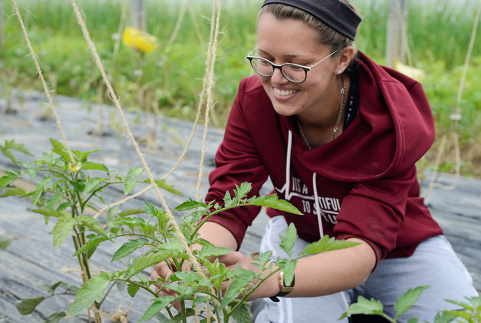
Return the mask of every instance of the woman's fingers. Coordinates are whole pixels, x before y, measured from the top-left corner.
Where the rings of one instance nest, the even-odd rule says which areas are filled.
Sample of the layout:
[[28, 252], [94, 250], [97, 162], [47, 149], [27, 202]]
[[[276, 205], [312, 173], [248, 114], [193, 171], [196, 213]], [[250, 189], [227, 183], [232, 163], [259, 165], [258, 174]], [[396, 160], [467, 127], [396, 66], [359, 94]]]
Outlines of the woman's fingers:
[[[172, 274], [172, 270], [171, 270], [168, 265], [165, 261], [158, 264], [154, 265], [152, 270], [151, 273], [151, 280], [156, 280], [160, 278], [165, 280], [166, 281], [167, 281], [169, 276]], [[154, 284], [157, 288], [161, 288], [163, 284], [164, 283], [158, 283]]]
[[225, 255], [218, 257], [220, 262], [221, 262], [228, 267], [233, 268], [234, 268], [238, 265], [245, 269], [248, 269], [253, 270], [253, 267], [252, 262], [254, 262], [254, 260], [248, 256], [245, 255], [239, 252], [233, 251]]
[[[176, 267], [171, 259], [160, 263], [153, 266], [151, 273], [151, 280], [158, 280], [159, 278], [165, 281], [165, 283], [160, 282], [154, 284], [159, 296], [171, 296], [176, 297], [177, 293], [171, 289], [167, 288], [162, 288], [164, 284], [168, 282], [169, 276], [173, 274], [172, 269], [176, 270]], [[192, 266], [189, 262], [185, 261], [182, 266], [182, 271], [186, 272], [187, 271], [191, 270]], [[177, 311], [181, 311], [181, 306], [179, 302], [178, 302], [171, 304]]]

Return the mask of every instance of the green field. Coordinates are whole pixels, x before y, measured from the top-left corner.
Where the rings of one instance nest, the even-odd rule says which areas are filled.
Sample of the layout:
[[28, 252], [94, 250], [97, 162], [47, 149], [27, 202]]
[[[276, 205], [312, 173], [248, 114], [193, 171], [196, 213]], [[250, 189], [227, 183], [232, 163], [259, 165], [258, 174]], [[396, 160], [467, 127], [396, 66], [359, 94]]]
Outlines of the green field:
[[[159, 49], [150, 54], [142, 55], [121, 44], [118, 53], [114, 54], [120, 26], [123, 6], [128, 9], [130, 0], [84, 0], [79, 2], [86, 18], [88, 27], [122, 103], [129, 109], [146, 109], [148, 104], [157, 103], [163, 115], [192, 120], [195, 115], [205, 67], [205, 60], [210, 28], [211, 1], [190, 1], [190, 10], [186, 11], [177, 38], [168, 46], [184, 1], [147, 0], [147, 30], [159, 39]], [[409, 1], [408, 28], [408, 42], [414, 66], [426, 71], [426, 78], [423, 82], [436, 120], [438, 141], [420, 166], [428, 167], [433, 165], [441, 136], [454, 131], [449, 116], [455, 112], [458, 90], [477, 8], [479, 1], [426, 0], [422, 1]], [[62, 0], [18, 0], [33, 47], [37, 53], [41, 66], [57, 93], [96, 102], [100, 78], [68, 1]], [[216, 67], [215, 106], [214, 126], [223, 127], [240, 79], [252, 73], [245, 56], [255, 45], [255, 29], [256, 15], [262, 0], [224, 0], [221, 21], [222, 34]], [[480, 25], [469, 67], [461, 103], [462, 118], [456, 129], [460, 135], [464, 175], [481, 176], [481, 149], [477, 148], [480, 142], [481, 110], [481, 54]], [[9, 0], [2, 0], [4, 45], [0, 52], [0, 86], [5, 97], [14, 88], [41, 90], [33, 63], [29, 56], [20, 27]], [[357, 41], [358, 48], [382, 64], [385, 60], [388, 0], [352, 0], [353, 4], [359, 7], [364, 17]], [[444, 172], [452, 171], [454, 157], [448, 156], [441, 167]], [[446, 148], [451, 154], [453, 146]]]

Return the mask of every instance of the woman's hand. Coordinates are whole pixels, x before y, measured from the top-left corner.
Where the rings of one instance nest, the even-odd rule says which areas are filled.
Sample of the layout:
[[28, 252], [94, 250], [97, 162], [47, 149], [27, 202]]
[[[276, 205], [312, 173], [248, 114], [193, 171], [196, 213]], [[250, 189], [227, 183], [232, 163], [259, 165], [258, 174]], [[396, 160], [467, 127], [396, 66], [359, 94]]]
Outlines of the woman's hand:
[[[169, 276], [173, 273], [172, 269], [176, 269], [175, 265], [172, 260], [173, 259], [169, 259], [153, 266], [151, 273], [151, 280], [156, 280], [160, 278], [165, 280], [166, 283], [168, 283]], [[170, 289], [166, 288], [162, 288], [163, 283], [156, 283], [155, 286], [159, 296], [171, 296], [175, 297], [177, 294], [176, 292]], [[181, 270], [185, 272], [191, 270], [191, 264], [186, 261], [185, 260]], [[182, 310], [179, 302], [173, 304], [173, 307], [178, 311]]]
[[[262, 269], [253, 264], [257, 262], [250, 257], [238, 252], [233, 251], [225, 255], [219, 257], [219, 261], [223, 263], [227, 267], [234, 270], [238, 265], [244, 269], [250, 270], [256, 273], [260, 273]], [[278, 280], [278, 273], [274, 273], [261, 284], [247, 299], [247, 301], [251, 301], [258, 298], [269, 297], [276, 295], [279, 291]], [[228, 286], [228, 282], [223, 283], [223, 293], [225, 293]], [[267, 276], [272, 272], [267, 269], [264, 273], [263, 277]], [[256, 279], [253, 282], [254, 286], [260, 281]], [[272, 270], [273, 271], [277, 270], [276, 269], [275, 265]]]

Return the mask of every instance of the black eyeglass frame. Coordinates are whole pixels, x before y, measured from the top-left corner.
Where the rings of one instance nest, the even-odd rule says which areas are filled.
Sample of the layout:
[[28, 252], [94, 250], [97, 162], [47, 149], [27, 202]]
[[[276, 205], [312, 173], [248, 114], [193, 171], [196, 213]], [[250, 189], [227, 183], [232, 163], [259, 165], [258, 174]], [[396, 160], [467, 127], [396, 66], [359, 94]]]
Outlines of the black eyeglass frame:
[[[297, 83], [297, 84], [305, 82], [307, 78], [307, 73], [311, 70], [316, 66], [336, 53], [341, 49], [335, 50], [318, 62], [311, 66], [304, 66], [299, 64], [289, 63], [285, 63], [280, 65], [272, 63], [272, 62], [264, 58], [250, 55], [257, 49], [255, 47], [246, 57], [249, 61], [252, 67], [256, 73], [264, 77], [271, 77], [274, 73], [276, 68], [280, 70], [282, 75], [289, 81], [293, 83]], [[283, 70], [283, 66], [292, 66], [296, 68], [300, 68], [304, 70], [305, 76], [302, 81], [297, 81], [293, 80], [286, 75]], [[269, 63], [272, 67], [272, 72], [270, 75], [261, 73], [256, 67], [253, 61], [254, 59], [258, 59], [264, 62]]]

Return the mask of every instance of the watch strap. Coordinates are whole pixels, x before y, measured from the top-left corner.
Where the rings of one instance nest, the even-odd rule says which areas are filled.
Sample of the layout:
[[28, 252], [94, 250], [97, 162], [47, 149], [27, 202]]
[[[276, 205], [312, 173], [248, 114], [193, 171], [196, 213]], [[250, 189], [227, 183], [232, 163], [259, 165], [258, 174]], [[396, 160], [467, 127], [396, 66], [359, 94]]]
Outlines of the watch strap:
[[291, 292], [280, 292], [274, 296], [270, 297], [269, 298], [274, 302], [278, 302], [280, 301], [278, 297], [282, 297], [290, 293]]

